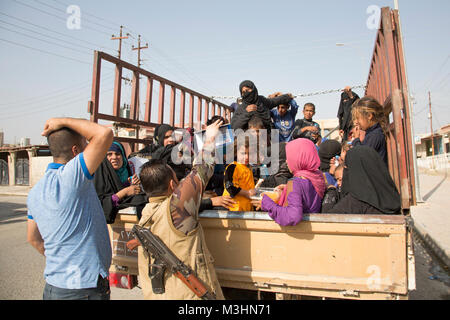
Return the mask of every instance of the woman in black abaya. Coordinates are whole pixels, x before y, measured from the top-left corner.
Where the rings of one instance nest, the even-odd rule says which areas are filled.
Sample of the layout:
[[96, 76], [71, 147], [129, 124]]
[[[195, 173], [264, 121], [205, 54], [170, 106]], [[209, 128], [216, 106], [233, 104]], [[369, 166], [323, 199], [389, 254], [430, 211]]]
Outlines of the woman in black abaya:
[[105, 215], [106, 222], [110, 224], [114, 223], [117, 214], [120, 209], [131, 207], [136, 207], [138, 219], [140, 219], [142, 210], [147, 202], [147, 196], [141, 191], [140, 182], [137, 176], [132, 174], [130, 167], [127, 160], [123, 146], [117, 142], [113, 142], [105, 158], [97, 170], [94, 175], [94, 184]]
[[248, 123], [252, 116], [256, 114], [263, 122], [265, 128], [269, 131], [272, 127], [272, 123], [270, 113], [271, 109], [281, 104], [288, 105], [293, 98], [291, 94], [287, 94], [274, 98], [269, 99], [259, 95], [256, 87], [252, 81], [246, 80], [240, 84], [239, 88], [242, 99], [242, 103], [238, 107], [231, 120], [231, 125], [232, 129], [241, 129], [245, 130], [248, 129]]
[[395, 214], [400, 213], [401, 205], [400, 196], [384, 162], [377, 152], [373, 148], [365, 146], [356, 146], [348, 151], [346, 155], [342, 186], [342, 199], [334, 205], [324, 202], [322, 206], [322, 213], [370, 214]]

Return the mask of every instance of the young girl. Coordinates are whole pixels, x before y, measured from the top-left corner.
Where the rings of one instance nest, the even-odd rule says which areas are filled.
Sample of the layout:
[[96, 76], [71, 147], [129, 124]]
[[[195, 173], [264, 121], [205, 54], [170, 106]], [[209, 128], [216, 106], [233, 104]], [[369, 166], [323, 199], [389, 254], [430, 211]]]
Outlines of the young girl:
[[253, 209], [250, 197], [255, 195], [255, 185], [252, 171], [249, 167], [249, 140], [245, 138], [245, 143], [238, 144], [238, 139], [236, 139], [234, 147], [235, 161], [226, 167], [224, 175], [224, 183], [225, 189], [222, 196], [231, 196], [236, 203], [230, 207], [229, 211], [252, 211]]
[[320, 164], [320, 160], [314, 143], [308, 139], [300, 138], [289, 142], [286, 146], [286, 158], [289, 169], [295, 177], [285, 186], [279, 186], [283, 190], [278, 204], [266, 195], [264, 195], [261, 204], [262, 210], [268, 212], [270, 217], [283, 226], [290, 226], [297, 225], [301, 220], [304, 213], [320, 213], [322, 199], [326, 188], [326, 184], [322, 172], [318, 170]]
[[385, 136], [387, 132], [387, 118], [383, 110], [383, 108], [374, 98], [367, 96], [354, 102], [352, 109], [352, 117], [362, 131], [358, 137], [352, 143], [353, 146], [364, 145], [371, 147], [379, 154], [387, 166], [387, 149]]

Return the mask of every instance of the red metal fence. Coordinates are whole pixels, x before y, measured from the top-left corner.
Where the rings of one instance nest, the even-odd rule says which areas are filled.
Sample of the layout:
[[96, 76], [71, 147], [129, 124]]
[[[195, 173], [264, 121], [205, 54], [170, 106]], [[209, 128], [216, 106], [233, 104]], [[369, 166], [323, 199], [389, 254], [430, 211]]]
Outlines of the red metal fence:
[[389, 168], [392, 176], [401, 195], [403, 209], [407, 209], [416, 204], [415, 181], [412, 146], [412, 138], [410, 120], [409, 95], [407, 86], [405, 64], [399, 24], [399, 12], [386, 7], [381, 9], [381, 19], [376, 41], [365, 94], [375, 97], [385, 108], [387, 114], [392, 112], [387, 140]]
[[[136, 129], [136, 138], [116, 137], [116, 140], [129, 144], [132, 151], [137, 147], [137, 143], [148, 143], [149, 140], [139, 139], [139, 128], [153, 128], [158, 124], [164, 123], [164, 114], [167, 110], [165, 103], [165, 94], [166, 90], [170, 90], [169, 117], [169, 124], [176, 127], [184, 128], [185, 126], [194, 127], [195, 123], [198, 126], [205, 124], [207, 119], [215, 115], [222, 116], [230, 121], [232, 109], [228, 106], [211, 98], [145, 70], [110, 55], [103, 52], [95, 51], [94, 56], [92, 95], [88, 108], [91, 115], [91, 121], [98, 123], [99, 119], [124, 124]], [[112, 114], [102, 113], [99, 110], [102, 61], [106, 61], [115, 65], [115, 78]], [[130, 70], [133, 74], [131, 93], [131, 100], [130, 113], [129, 117], [123, 117], [120, 111], [120, 107], [122, 88], [122, 81], [124, 69]], [[139, 119], [139, 106], [140, 78], [147, 79], [145, 106], [144, 119]], [[153, 94], [157, 85], [159, 90], [159, 98], [157, 104], [153, 104]], [[157, 112], [157, 121], [152, 123], [151, 119], [154, 112]], [[197, 108], [197, 118], [194, 122], [194, 108]], [[179, 123], [175, 123], [175, 114], [179, 114]], [[177, 95], [181, 101], [176, 101]], [[185, 119], [188, 111], [188, 119]]]

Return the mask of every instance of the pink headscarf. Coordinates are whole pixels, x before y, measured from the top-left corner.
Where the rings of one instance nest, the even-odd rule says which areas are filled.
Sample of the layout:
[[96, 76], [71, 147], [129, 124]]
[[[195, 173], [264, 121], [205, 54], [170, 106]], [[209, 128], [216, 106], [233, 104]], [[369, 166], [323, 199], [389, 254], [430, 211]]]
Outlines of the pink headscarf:
[[[295, 177], [303, 177], [310, 180], [315, 190], [320, 197], [323, 198], [326, 188], [324, 177], [321, 171], [318, 169], [320, 165], [320, 159], [316, 148], [313, 142], [308, 139], [301, 138], [290, 141], [286, 146], [286, 160], [289, 168]], [[279, 205], [282, 205], [286, 199], [285, 193], [286, 187], [280, 199]]]

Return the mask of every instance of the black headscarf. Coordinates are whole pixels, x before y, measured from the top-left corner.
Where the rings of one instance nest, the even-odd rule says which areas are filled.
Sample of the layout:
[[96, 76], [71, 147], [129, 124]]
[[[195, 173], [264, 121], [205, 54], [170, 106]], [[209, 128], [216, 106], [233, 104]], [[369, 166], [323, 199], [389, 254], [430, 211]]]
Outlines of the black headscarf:
[[378, 154], [373, 148], [365, 146], [356, 146], [348, 151], [345, 160], [346, 167], [343, 174], [342, 191], [343, 195], [350, 193], [353, 197], [363, 202], [367, 203], [386, 214], [396, 214], [401, 208], [400, 196], [384, 162]]
[[[241, 94], [243, 104], [248, 105], [256, 104], [258, 100], [258, 91], [256, 87], [253, 82], [249, 80], [245, 80], [239, 85], [239, 89]], [[244, 86], [249, 88], [253, 90], [250, 92], [242, 93], [242, 89]]]
[[320, 170], [324, 172], [328, 172], [330, 168], [330, 160], [334, 157], [340, 155], [341, 151], [341, 145], [338, 141], [334, 140], [327, 140], [320, 144], [319, 152], [318, 152], [321, 163], [319, 169]]
[[293, 176], [288, 167], [286, 160], [286, 142], [279, 142], [279, 168], [278, 172], [274, 174], [267, 177], [261, 185], [262, 188], [274, 188], [282, 184], [286, 184]]
[[154, 135], [156, 141], [158, 145], [164, 147], [164, 140], [165, 136], [168, 131], [174, 131], [174, 128], [171, 126], [167, 124], [162, 124], [155, 128]]
[[[122, 199], [118, 207], [114, 207], [111, 196], [115, 194], [127, 186], [120, 181], [119, 177], [109, 161], [105, 158], [95, 173], [93, 182], [98, 196], [102, 206], [107, 223], [110, 224], [114, 223], [117, 214], [119, 210], [132, 206], [136, 207], [138, 219], [140, 219], [142, 210], [147, 202], [147, 198], [144, 192], [133, 196], [129, 196]], [[130, 177], [131, 175], [131, 170], [125, 157], [123, 160], [126, 164], [126, 168]]]

